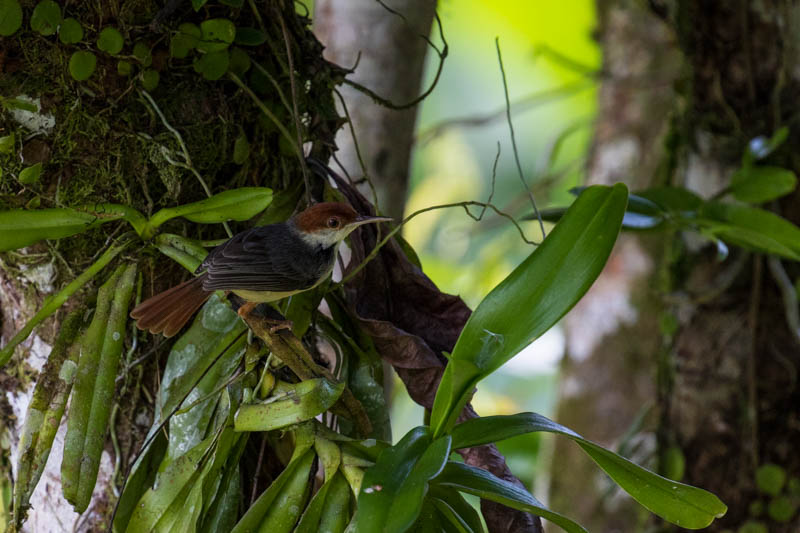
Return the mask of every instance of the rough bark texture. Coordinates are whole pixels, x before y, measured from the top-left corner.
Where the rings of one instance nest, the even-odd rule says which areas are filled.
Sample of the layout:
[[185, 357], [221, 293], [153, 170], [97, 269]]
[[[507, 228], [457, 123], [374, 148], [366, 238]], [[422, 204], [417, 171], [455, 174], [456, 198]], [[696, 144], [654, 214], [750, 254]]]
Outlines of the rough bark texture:
[[[645, 239], [627, 237], [620, 243], [604, 275], [567, 321], [574, 338], [585, 331], [605, 333], [602, 344], [568, 345], [568, 350], [585, 354], [584, 360], [568, 359], [559, 420], [609, 444], [622, 435], [640, 406], [655, 403], [655, 415], [644, 427], [645, 451], [662, 473], [679, 474], [674, 457], [683, 456], [686, 466], [683, 481], [714, 491], [730, 507], [727, 516], [713, 524], [711, 531], [736, 530], [746, 521], [758, 518], [775, 532], [796, 531], [800, 522], [796, 512], [787, 524], [749, 513], [750, 504], [760, 502], [765, 508], [771, 500], [755, 488], [755, 468], [766, 463], [776, 463], [797, 478], [800, 468], [796, 450], [800, 413], [796, 376], [800, 361], [797, 338], [789, 332], [779, 290], [764, 259], [733, 250], [730, 259], [719, 263], [713, 248], [688, 235], [661, 234]], [[667, 184], [685, 186], [708, 198], [726, 186], [749, 140], [787, 125], [793, 131], [785, 145], [766, 162], [798, 171], [798, 136], [794, 131], [798, 109], [798, 7], [783, 3], [767, 2], [651, 1], [648, 6], [621, 0], [599, 1], [600, 39], [605, 56], [598, 125], [590, 172], [593, 181], [623, 180], [637, 187]], [[555, 477], [552, 502], [577, 502], [585, 526], [598, 531], [634, 531], [641, 520], [628, 500], [586, 497], [585, 475]], [[635, 262], [651, 265], [638, 271], [638, 281], [628, 281], [611, 290], [601, 305], [604, 320], [591, 320], [592, 295], [601, 296], [620, 270], [636, 271]], [[797, 193], [770, 207], [797, 224]], [[614, 313], [620, 299], [632, 314]], [[797, 275], [796, 265], [784, 264], [791, 277]], [[558, 452], [556, 463], [574, 463]], [[608, 314], [622, 318], [609, 326]], [[658, 450], [653, 451], [652, 425]]]
[[[420, 84], [428, 45], [422, 37], [429, 35], [436, 6], [435, 0], [393, 0], [381, 3], [370, 0], [319, 0], [315, 8], [315, 32], [325, 46], [324, 58], [344, 68], [355, 68], [348, 78], [395, 104], [402, 105], [414, 100], [420, 93]], [[409, 161], [418, 106], [400, 110], [391, 109], [373, 100], [371, 96], [346, 85], [339, 89], [347, 106], [366, 170], [362, 168], [350, 128], [345, 126], [337, 135], [337, 157], [346, 171], [359, 185], [360, 192], [373, 199], [368, 184], [363, 181], [365, 170], [375, 187], [380, 211], [399, 220], [403, 215], [409, 177]], [[397, 12], [392, 14], [387, 7]]]

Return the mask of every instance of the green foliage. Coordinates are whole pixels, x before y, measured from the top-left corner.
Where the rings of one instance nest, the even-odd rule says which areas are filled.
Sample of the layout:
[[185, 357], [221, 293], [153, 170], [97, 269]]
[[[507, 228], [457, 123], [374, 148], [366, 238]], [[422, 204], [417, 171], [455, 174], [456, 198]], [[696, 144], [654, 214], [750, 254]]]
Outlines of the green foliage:
[[742, 202], [758, 204], [773, 200], [789, 194], [796, 188], [797, 178], [792, 171], [778, 167], [766, 166], [754, 166], [750, 167], [744, 167], [733, 174], [730, 191], [734, 197]]
[[18, 178], [19, 182], [26, 185], [30, 185], [36, 183], [39, 179], [42, 172], [42, 163], [37, 163], [29, 167], [24, 168], [19, 174]]
[[230, 62], [230, 57], [227, 50], [222, 50], [204, 54], [197, 59], [193, 64], [195, 71], [201, 74], [206, 80], [218, 80], [227, 72]]
[[13, 35], [22, 25], [22, 9], [18, 0], [0, 0], [0, 35], [5, 37]]
[[616, 240], [627, 201], [627, 188], [619, 183], [613, 187], [591, 187], [583, 191], [545, 241], [481, 302], [469, 318], [456, 344], [438, 390], [431, 417], [431, 425], [437, 437], [452, 427], [476, 384], [553, 326], [586, 292], [602, 269]]
[[198, 50], [208, 53], [213, 52], [219, 52], [225, 50], [233, 43], [236, 36], [236, 28], [233, 22], [227, 19], [218, 18], [203, 21], [200, 25], [201, 35], [200, 40], [197, 45]]
[[783, 488], [786, 481], [786, 473], [785, 469], [778, 465], [770, 463], [766, 463], [758, 468], [756, 474], [756, 483], [759, 490], [772, 496], [777, 496]]
[[91, 52], [80, 50], [82, 51], [77, 51], [72, 54], [69, 61], [69, 71], [72, 77], [77, 81], [84, 81], [89, 79], [96, 69], [96, 56]]
[[105, 27], [100, 33], [97, 40], [97, 47], [101, 50], [111, 55], [117, 55], [122, 50], [124, 41], [123, 37], [117, 29], [113, 27]]
[[142, 87], [147, 91], [151, 91], [155, 90], [158, 85], [160, 79], [160, 75], [156, 70], [150, 69], [145, 69], [141, 74]]
[[8, 135], [0, 136], [0, 153], [9, 154], [14, 152], [16, 146], [15, 143], [15, 135], [13, 132]]
[[764, 523], [756, 521], [749, 521], [740, 526], [736, 533], [768, 533], [768, 528]]
[[84, 36], [84, 31], [82, 25], [74, 18], [70, 17], [63, 20], [59, 28], [59, 40], [64, 44], [74, 44], [80, 42]]
[[35, 7], [31, 16], [30, 22], [31, 28], [42, 35], [47, 36], [55, 34], [61, 21], [62, 16], [59, 4], [52, 0], [41, 0]]
[[767, 511], [770, 518], [777, 522], [784, 523], [790, 522], [796, 513], [798, 505], [797, 501], [788, 496], [778, 496], [771, 499], [768, 505]]

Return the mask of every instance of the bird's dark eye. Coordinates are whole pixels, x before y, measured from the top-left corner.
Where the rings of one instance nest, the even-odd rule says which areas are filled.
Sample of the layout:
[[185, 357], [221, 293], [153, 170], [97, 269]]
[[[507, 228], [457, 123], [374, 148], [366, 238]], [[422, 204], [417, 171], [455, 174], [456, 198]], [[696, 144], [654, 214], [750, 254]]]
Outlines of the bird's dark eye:
[[339, 227], [340, 225], [340, 220], [336, 217], [332, 217], [328, 219], [327, 224], [328, 227], [334, 229]]

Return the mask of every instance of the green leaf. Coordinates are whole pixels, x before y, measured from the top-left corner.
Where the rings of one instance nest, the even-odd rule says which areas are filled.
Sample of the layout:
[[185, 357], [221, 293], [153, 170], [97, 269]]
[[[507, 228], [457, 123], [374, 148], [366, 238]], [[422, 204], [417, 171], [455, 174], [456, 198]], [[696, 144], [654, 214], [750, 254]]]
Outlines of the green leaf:
[[187, 57], [189, 53], [197, 44], [197, 39], [195, 36], [180, 32], [172, 35], [170, 42], [170, 55], [174, 58], [181, 59]]
[[800, 229], [789, 221], [771, 212], [753, 207], [715, 202], [706, 202], [698, 212], [696, 223], [701, 229], [714, 237], [731, 244], [753, 251], [776, 255], [800, 262]]
[[123, 36], [121, 34], [115, 27], [105, 27], [100, 33], [97, 40], [97, 47], [101, 50], [111, 55], [116, 55], [122, 50], [124, 42]]
[[222, 50], [204, 54], [195, 61], [193, 65], [196, 72], [200, 73], [206, 79], [212, 81], [220, 79], [227, 71], [230, 63], [230, 56], [227, 50]]
[[18, 0], [0, 0], [0, 36], [11, 36], [22, 26], [22, 10]]
[[780, 167], [762, 166], [741, 168], [733, 174], [730, 190], [734, 197], [742, 202], [758, 204], [773, 200], [789, 194], [796, 188], [797, 180], [794, 172]]
[[14, 152], [16, 146], [15, 141], [15, 135], [13, 132], [8, 135], [0, 136], [0, 153], [10, 154]]
[[460, 491], [479, 496], [484, 499], [497, 502], [512, 508], [525, 511], [544, 518], [556, 524], [569, 533], [588, 533], [585, 529], [565, 516], [550, 510], [525, 490], [507, 481], [501, 479], [482, 469], [450, 461], [445, 467], [441, 474], [432, 481], [433, 485], [444, 488], [454, 488]]
[[[449, 490], [433, 485], [431, 488], [431, 495], [434, 499], [434, 504], [440, 507], [439, 502], [446, 504], [466, 527], [466, 531], [477, 533], [484, 533], [485, 529], [478, 513], [472, 505], [464, 499], [460, 492]], [[450, 513], [443, 511], [443, 514], [449, 517]]]
[[666, 520], [685, 528], [696, 529], [707, 527], [715, 518], [723, 516], [728, 508], [713, 493], [659, 476], [588, 440], [571, 430], [535, 413], [521, 413], [516, 415], [483, 417], [466, 421], [454, 427], [452, 432], [454, 448], [466, 448], [497, 441], [530, 432], [544, 431], [570, 437], [619, 485], [643, 506]]
[[230, 53], [230, 59], [229, 70], [238, 76], [242, 77], [251, 67], [251, 61], [249, 55], [240, 48], [236, 47], [231, 47], [229, 51]]
[[250, 147], [249, 143], [245, 134], [241, 132], [234, 144], [233, 155], [233, 159], [234, 163], [241, 165], [246, 161], [249, 155]]
[[133, 56], [145, 67], [149, 67], [152, 63], [152, 53], [149, 45], [141, 41], [136, 43], [133, 48]]
[[35, 183], [39, 180], [42, 170], [42, 162], [35, 164], [20, 171], [18, 178], [18, 181], [23, 184], [29, 185]]
[[156, 228], [168, 220], [180, 216], [193, 222], [206, 224], [222, 222], [228, 220], [244, 221], [251, 218], [266, 208], [272, 200], [272, 190], [265, 187], [243, 187], [222, 192], [204, 200], [172, 208], [165, 208], [154, 214], [150, 221], [151, 227]]
[[355, 519], [355, 532], [362, 533], [392, 531], [406, 531], [414, 522], [421, 511], [424, 499], [428, 490], [428, 482], [442, 471], [449, 455], [451, 440], [449, 435], [433, 441], [429, 428], [421, 426], [411, 430], [396, 445], [382, 451], [375, 465], [364, 474], [362, 487], [358, 497], [358, 512]]
[[133, 72], [133, 66], [129, 61], [120, 60], [117, 64], [117, 71], [119, 75], [124, 76], [130, 76]]
[[76, 51], [71, 56], [69, 62], [69, 70], [72, 77], [77, 81], [84, 81], [90, 78], [96, 68], [96, 57], [92, 52], [84, 51]]
[[431, 425], [437, 437], [452, 427], [476, 384], [553, 326], [586, 292], [602, 270], [617, 238], [627, 203], [627, 188], [620, 183], [612, 187], [594, 186], [584, 190], [542, 244], [505, 279], [487, 295], [472, 314], [463, 329], [450, 358], [437, 392], [431, 417]]
[[697, 210], [703, 203], [703, 199], [685, 188], [668, 186], [656, 187], [636, 192], [635, 195], [656, 204], [664, 210], [677, 213], [681, 212]]
[[159, 82], [160, 76], [158, 72], [152, 69], [145, 69], [141, 74], [142, 87], [148, 91], [153, 91], [157, 87]]
[[38, 32], [42, 35], [47, 36], [55, 34], [61, 21], [62, 16], [60, 7], [54, 0], [41, 0], [35, 7], [31, 17], [30, 24], [32, 29]]
[[180, 264], [190, 272], [195, 272], [207, 255], [208, 253], [202, 246], [191, 240], [181, 236], [172, 234], [165, 233], [157, 235], [154, 241], [155, 245], [162, 253]]
[[181, 23], [178, 27], [178, 32], [200, 39], [202, 36], [202, 32], [199, 26], [189, 22]]
[[298, 478], [308, 478], [314, 455], [313, 451], [308, 450], [301, 455], [293, 459], [269, 487], [258, 498], [254, 504], [250, 506], [248, 510], [235, 526], [231, 533], [253, 533], [260, 531], [262, 524], [269, 518], [270, 512], [275, 513], [289, 511], [285, 509], [280, 509], [276, 503], [288, 490], [287, 486], [291, 485]]
[[227, 19], [219, 18], [203, 21], [200, 25], [201, 35], [201, 39], [197, 44], [197, 48], [204, 52], [218, 52], [226, 50], [234, 41], [236, 34], [236, 28], [233, 22]]
[[267, 38], [265, 33], [257, 29], [249, 27], [236, 28], [236, 33], [234, 43], [245, 46], [258, 46], [266, 42]]
[[198, 11], [206, 4], [207, 0], [191, 0], [192, 5], [195, 11]]
[[63, 20], [59, 28], [59, 40], [64, 44], [73, 44], [81, 41], [84, 36], [84, 32], [80, 23], [74, 18], [70, 17]]
[[120, 219], [121, 215], [101, 218], [95, 215], [67, 208], [53, 208], [37, 210], [18, 210], [0, 211], [0, 252], [24, 247], [45, 239], [58, 239], [80, 233], [105, 222]]
[[344, 389], [344, 383], [335, 383], [323, 378], [317, 378], [302, 381], [290, 386], [269, 398], [265, 403], [241, 405], [235, 416], [234, 423], [235, 431], [269, 431], [285, 427], [309, 420], [326, 411], [338, 400]]
[[756, 483], [759, 490], [772, 496], [777, 496], [781, 491], [786, 481], [786, 470], [782, 467], [773, 463], [768, 463], [759, 467], [756, 472]]

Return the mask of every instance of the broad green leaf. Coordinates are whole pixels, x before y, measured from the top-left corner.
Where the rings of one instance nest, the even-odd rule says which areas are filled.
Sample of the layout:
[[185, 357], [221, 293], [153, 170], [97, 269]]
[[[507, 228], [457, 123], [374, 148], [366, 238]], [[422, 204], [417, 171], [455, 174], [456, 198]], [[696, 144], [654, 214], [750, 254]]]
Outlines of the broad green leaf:
[[121, 34], [115, 27], [105, 27], [100, 33], [97, 40], [97, 48], [111, 55], [116, 55], [122, 50], [124, 42], [123, 36]]
[[189, 22], [181, 23], [178, 27], [178, 32], [200, 39], [202, 36], [202, 32], [199, 26]]
[[635, 196], [643, 198], [652, 202], [667, 211], [676, 213], [697, 210], [703, 203], [703, 199], [697, 195], [682, 187], [662, 186], [647, 189], [636, 192]]
[[458, 533], [472, 533], [475, 531], [446, 501], [438, 499], [431, 499], [429, 503], [432, 503], [436, 509], [446, 522], [449, 523], [449, 527]]
[[[159, 421], [163, 421], [168, 415], [180, 405], [187, 406], [194, 401], [188, 399], [201, 377], [207, 372], [225, 374], [224, 369], [239, 359], [246, 340], [243, 334], [246, 328], [236, 314], [215, 293], [200, 311], [189, 329], [173, 345], [168, 358], [156, 404], [156, 412], [160, 413]], [[213, 363], [215, 368], [208, 370]], [[198, 399], [202, 394], [193, 396]]]
[[230, 531], [234, 526], [237, 520], [242, 497], [240, 467], [238, 463], [239, 456], [236, 456], [236, 461], [230, 462], [223, 470], [223, 477], [220, 483], [220, 488], [213, 501], [209, 506], [200, 529], [200, 533], [215, 533], [223, 531]]
[[[346, 528], [351, 519], [351, 492], [348, 484], [345, 478], [341, 472], [337, 472], [331, 481], [332, 485], [327, 496], [320, 520], [318, 531], [322, 532], [339, 533], [343, 532]], [[298, 528], [297, 532], [306, 530]]]
[[166, 449], [167, 439], [163, 432], [158, 432], [153, 441], [137, 458], [126, 480], [117, 508], [113, 524], [113, 533], [122, 533], [126, 530], [132, 514], [141, 498], [153, 484]]
[[[438, 506], [440, 502], [446, 504], [452, 511], [466, 526], [468, 531], [476, 533], [484, 533], [485, 529], [477, 510], [468, 502], [464, 498], [460, 492], [449, 490], [434, 485], [430, 487], [430, 492], [435, 504]], [[448, 517], [449, 513], [443, 512]]]
[[152, 63], [152, 53], [149, 45], [141, 41], [136, 43], [133, 48], [133, 54], [136, 59], [145, 67], [149, 67]]
[[206, 4], [207, 0], [191, 0], [192, 5], [195, 11], [198, 11]]
[[[643, 197], [632, 194], [628, 194], [628, 204], [622, 222], [622, 228], [630, 230], [642, 230], [655, 229], [661, 226], [665, 221], [667, 217], [667, 213], [659, 206], [653, 202]], [[540, 210], [540, 214], [543, 220], [557, 222], [563, 217], [568, 208], [550, 208]], [[522, 218], [525, 220], [535, 220], [536, 216], [532, 214]]]
[[29, 185], [37, 182], [41, 176], [42, 170], [42, 163], [40, 162], [35, 164], [20, 171], [18, 178], [19, 182], [23, 184]]
[[716, 202], [708, 202], [699, 210], [696, 224], [711, 235], [724, 241], [752, 251], [778, 255], [796, 261], [800, 261], [800, 229], [789, 221], [771, 212], [753, 207]]
[[535, 413], [520, 413], [515, 415], [482, 417], [466, 421], [454, 427], [452, 432], [454, 448], [460, 449], [495, 442], [526, 433], [542, 431], [559, 434], [571, 438], [618, 484], [643, 506], [668, 521], [685, 528], [696, 529], [707, 527], [714, 519], [724, 515], [728, 508], [715, 495], [702, 489], [680, 483], [655, 474], [608, 450], [588, 440], [571, 430]]
[[59, 40], [64, 44], [73, 44], [79, 42], [83, 39], [84, 33], [83, 28], [79, 22], [74, 18], [70, 17], [63, 20], [59, 28]]
[[45, 239], [57, 239], [67, 237], [84, 231], [103, 223], [119, 219], [124, 216], [118, 213], [110, 214], [87, 213], [68, 208], [53, 208], [37, 210], [18, 210], [0, 211], [0, 252], [25, 247]]
[[156, 236], [154, 243], [160, 252], [177, 262], [189, 271], [194, 273], [208, 254], [205, 249], [194, 241], [181, 236], [167, 233], [163, 233]]
[[449, 456], [451, 439], [449, 435], [433, 441], [428, 427], [417, 427], [409, 432], [396, 445], [386, 449], [381, 453], [375, 465], [365, 473], [358, 498], [358, 513], [356, 517], [355, 532], [362, 533], [392, 531], [405, 531], [412, 525], [421, 512], [423, 501], [428, 489], [428, 481], [440, 473]]
[[748, 167], [740, 169], [733, 175], [730, 188], [731, 192], [736, 199], [748, 203], [759, 204], [773, 200], [789, 194], [796, 188], [797, 178], [793, 172], [784, 168], [768, 166], [759, 166], [755, 167]]
[[[302, 455], [295, 457], [272, 483], [257, 499], [249, 508], [230, 533], [257, 533], [272, 509], [277, 507], [276, 503], [288, 489], [288, 485], [293, 481], [304, 476], [308, 479], [309, 474], [314, 455], [314, 451], [308, 450]], [[286, 509], [277, 509], [276, 512], [286, 512]]]
[[30, 24], [32, 29], [38, 32], [42, 35], [47, 36], [55, 34], [61, 21], [61, 8], [58, 3], [52, 0], [41, 0], [35, 7], [31, 16]]
[[229, 71], [238, 76], [241, 77], [251, 68], [251, 61], [249, 55], [240, 48], [236, 47], [231, 47], [229, 51]]
[[153, 215], [149, 222], [152, 228], [156, 228], [168, 220], [180, 216], [197, 223], [216, 223], [228, 220], [242, 221], [251, 218], [266, 208], [272, 200], [272, 190], [265, 187], [243, 187], [222, 192], [204, 200], [172, 208], [162, 209]]
[[205, 79], [212, 81], [220, 79], [228, 70], [230, 63], [230, 56], [228, 50], [222, 50], [207, 53], [203, 55], [195, 61], [193, 65], [196, 72], [202, 74]]
[[22, 10], [18, 0], [0, 0], [0, 35], [5, 37], [13, 35], [21, 26], [22, 22]]
[[242, 405], [236, 414], [234, 423], [236, 431], [269, 431], [285, 427], [309, 420], [326, 411], [338, 400], [344, 389], [344, 383], [333, 383], [323, 378], [316, 378], [302, 381], [298, 383], [277, 391], [263, 403]]
[[208, 53], [225, 51], [234, 40], [236, 35], [236, 28], [233, 22], [227, 19], [218, 18], [204, 21], [200, 24], [201, 38], [196, 45], [199, 50]]
[[12, 131], [9, 135], [0, 136], [0, 153], [10, 154], [14, 152], [15, 148], [15, 142], [16, 136]]
[[444, 488], [454, 488], [460, 491], [479, 496], [484, 499], [497, 502], [512, 508], [528, 512], [546, 519], [556, 524], [569, 533], [588, 533], [585, 529], [575, 522], [560, 514], [550, 510], [524, 489], [507, 481], [498, 478], [485, 470], [460, 463], [449, 461], [439, 476], [432, 480], [432, 485]]
[[160, 74], [155, 70], [151, 69], [147, 69], [141, 72], [141, 78], [142, 86], [146, 91], [151, 91], [155, 90], [159, 83], [160, 78]]
[[505, 279], [486, 296], [469, 318], [454, 348], [437, 392], [431, 417], [431, 425], [437, 437], [453, 425], [477, 382], [493, 372], [555, 324], [586, 292], [602, 270], [617, 238], [627, 203], [627, 188], [620, 183], [612, 187], [594, 186], [584, 190], [542, 244]]
[[257, 29], [249, 27], [239, 27], [241, 28], [236, 28], [235, 43], [240, 45], [249, 46], [257, 46], [263, 44], [267, 39], [266, 35], [261, 31]]
[[194, 36], [179, 32], [171, 36], [170, 45], [170, 54], [173, 58], [182, 59], [187, 57], [189, 53], [197, 44], [197, 38]]
[[69, 61], [69, 70], [72, 77], [77, 81], [84, 81], [90, 78], [96, 68], [96, 56], [91, 52], [80, 50], [82, 51], [77, 51], [72, 54]]

